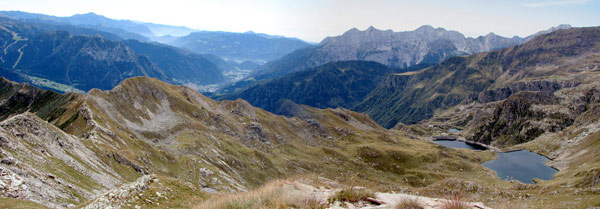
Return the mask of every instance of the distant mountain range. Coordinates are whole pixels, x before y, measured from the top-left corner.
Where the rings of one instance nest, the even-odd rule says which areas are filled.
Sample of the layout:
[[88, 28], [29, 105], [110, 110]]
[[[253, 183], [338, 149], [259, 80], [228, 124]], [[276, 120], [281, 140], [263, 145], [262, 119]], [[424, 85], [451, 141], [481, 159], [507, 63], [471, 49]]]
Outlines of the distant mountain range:
[[[325, 64], [330, 62], [354, 60], [373, 61], [381, 63], [390, 67], [404, 68], [419, 64], [436, 64], [450, 57], [468, 55], [522, 44], [536, 35], [533, 35], [525, 38], [517, 37], [508, 38], [496, 35], [492, 33], [475, 38], [466, 37], [457, 31], [450, 31], [425, 25], [413, 31], [395, 32], [388, 30], [379, 30], [371, 27], [364, 31], [354, 28], [339, 36], [325, 38], [318, 46], [297, 50], [283, 57], [263, 65], [254, 75], [230, 88], [226, 88], [222, 92], [232, 92], [260, 80], [274, 78], [294, 72]], [[537, 33], [541, 34], [560, 29], [571, 28], [568, 24]]]
[[197, 85], [217, 84], [227, 82], [223, 72], [229, 71], [234, 67], [217, 57], [206, 58], [202, 55], [194, 54], [174, 47], [156, 43], [147, 43], [134, 40], [121, 41], [104, 38], [107, 33], [70, 25], [55, 25], [40, 23], [21, 22], [13, 19], [0, 18], [0, 41], [4, 43], [0, 48], [3, 52], [0, 56], [0, 66], [4, 68], [3, 72], [23, 79], [42, 86], [60, 91], [67, 91], [62, 87], [71, 87], [81, 90], [86, 91], [92, 88], [110, 89], [127, 77], [140, 76], [148, 76], [172, 83], [185, 84], [191, 83]]
[[17, 19], [23, 21], [35, 21], [49, 23], [71, 24], [83, 27], [88, 27], [117, 34], [122, 35], [127, 39], [131, 38], [145, 41], [150, 40], [151, 37], [156, 37], [168, 35], [177, 36], [184, 36], [190, 33], [199, 30], [196, 30], [181, 26], [174, 26], [149, 23], [145, 23], [128, 20], [117, 20], [108, 18], [104, 16], [93, 13], [79, 14], [67, 17], [59, 17], [41, 14], [23, 12], [19, 11], [0, 11], [0, 15], [8, 18]]
[[181, 26], [174, 26], [150, 23], [146, 23], [128, 20], [117, 20], [108, 18], [94, 13], [78, 14], [68, 17], [60, 17], [17, 11], [0, 11], [0, 17], [6, 17], [27, 22], [39, 22], [51, 24], [69, 24], [111, 33], [117, 35], [123, 39], [134, 39], [145, 42], [154, 41], [188, 49], [199, 54], [213, 54], [229, 60], [239, 62], [250, 61], [261, 64], [275, 59], [285, 55], [293, 51], [311, 45], [301, 40], [294, 38], [256, 33], [251, 32], [241, 33], [196, 30]]
[[[141, 25], [138, 25], [130, 21], [121, 21], [109, 19], [102, 16], [96, 16], [95, 14], [91, 13], [83, 15], [76, 15], [69, 17], [59, 17], [33, 13], [29, 13], [17, 11], [0, 11], [0, 16], [17, 20], [29, 23], [43, 23], [51, 25], [73, 25], [78, 26], [81, 28], [88, 28], [113, 34], [117, 35], [121, 39], [136, 39], [142, 41], [149, 41], [150, 39], [143, 34], [147, 34], [151, 33], [148, 28]], [[88, 20], [90, 22], [83, 23]]]

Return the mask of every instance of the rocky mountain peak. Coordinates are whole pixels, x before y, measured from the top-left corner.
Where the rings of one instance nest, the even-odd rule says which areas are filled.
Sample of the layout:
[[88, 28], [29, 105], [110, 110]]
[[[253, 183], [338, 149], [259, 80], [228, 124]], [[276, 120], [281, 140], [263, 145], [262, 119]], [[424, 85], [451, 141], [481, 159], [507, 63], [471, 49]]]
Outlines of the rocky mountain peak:
[[[403, 68], [419, 64], [437, 63], [453, 56], [477, 53], [516, 45], [525, 42], [520, 38], [507, 38], [495, 35], [487, 35], [494, 38], [469, 38], [458, 32], [435, 27], [428, 25], [424, 25], [413, 31], [407, 31], [395, 32], [391, 30], [379, 30], [372, 26], [363, 31], [353, 28], [339, 36], [325, 38], [318, 47], [300, 52], [294, 53], [263, 66], [263, 74], [286, 74], [277, 71], [282, 70], [292, 72], [302, 70], [332, 62], [353, 60], [370, 61], [378, 62], [391, 67]], [[293, 66], [289, 66], [284, 69], [276, 69], [280, 66], [286, 66], [286, 62], [294, 63]], [[265, 75], [259, 77], [269, 77]]]
[[343, 33], [342, 36], [349, 35], [357, 34], [361, 32], [359, 29], [355, 28], [351, 28], [351, 29]]
[[109, 19], [104, 16], [100, 15], [97, 14], [93, 12], [88, 12], [90, 13], [80, 14], [76, 14], [72, 16], [71, 15], [71, 20], [73, 23], [80, 24], [84, 24], [84, 23], [92, 21], [98, 23], [104, 23], [107, 21], [109, 21]]
[[569, 24], [561, 24], [555, 27], [552, 27], [552, 29], [568, 29], [573, 27]]
[[568, 29], [572, 28], [572, 26], [568, 24], [560, 24], [560, 25], [552, 27], [546, 30], [540, 31], [538, 32], [533, 35], [527, 37], [526, 39], [528, 40], [532, 39], [537, 36], [550, 33], [559, 30], [564, 29]]
[[496, 33], [491, 32], [487, 34], [486, 33], [485, 37], [494, 37], [499, 35], [494, 34]]
[[82, 16], [97, 17], [104, 17], [104, 16], [96, 14], [97, 13], [92, 12], [88, 12], [88, 13], [81, 14], [77, 14], [73, 16]]
[[424, 25], [422, 26], [421, 26], [414, 31], [419, 31], [430, 32], [435, 30], [437, 29], [430, 25]]

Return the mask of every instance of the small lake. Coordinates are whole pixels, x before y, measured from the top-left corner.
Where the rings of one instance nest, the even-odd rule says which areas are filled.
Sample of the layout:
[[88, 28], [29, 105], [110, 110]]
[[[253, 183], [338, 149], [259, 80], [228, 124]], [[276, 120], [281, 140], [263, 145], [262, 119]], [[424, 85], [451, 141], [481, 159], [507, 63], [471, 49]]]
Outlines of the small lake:
[[476, 144], [464, 142], [465, 141], [453, 140], [434, 140], [433, 142], [447, 147], [456, 148], [461, 148], [473, 150], [486, 150], [487, 148]]
[[522, 151], [505, 152], [499, 153], [495, 159], [484, 163], [482, 165], [495, 171], [497, 175], [503, 180], [517, 180], [523, 183], [534, 184], [533, 179], [536, 178], [544, 180], [548, 180], [552, 179], [557, 170], [546, 165], [545, 162], [549, 160], [548, 158], [526, 150], [520, 150]]

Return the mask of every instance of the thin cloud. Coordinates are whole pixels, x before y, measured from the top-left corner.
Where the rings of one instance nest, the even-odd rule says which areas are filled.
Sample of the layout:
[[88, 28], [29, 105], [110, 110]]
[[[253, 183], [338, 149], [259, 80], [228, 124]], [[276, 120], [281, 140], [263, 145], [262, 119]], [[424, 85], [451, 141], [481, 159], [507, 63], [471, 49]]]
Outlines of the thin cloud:
[[581, 5], [588, 4], [594, 1], [595, 0], [553, 0], [549, 1], [541, 1], [521, 4], [521, 6], [528, 7], [543, 7], [556, 6], [575, 5]]

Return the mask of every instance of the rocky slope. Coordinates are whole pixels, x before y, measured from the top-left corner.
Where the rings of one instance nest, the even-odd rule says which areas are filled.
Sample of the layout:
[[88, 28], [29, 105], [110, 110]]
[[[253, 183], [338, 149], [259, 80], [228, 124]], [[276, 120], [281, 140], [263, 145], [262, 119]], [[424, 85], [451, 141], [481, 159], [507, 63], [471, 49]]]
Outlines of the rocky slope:
[[[31, 200], [53, 207], [75, 206], [71, 203], [81, 202], [96, 197], [104, 190], [118, 185], [124, 181], [110, 174], [116, 173], [114, 169], [101, 161], [99, 157], [78, 138], [65, 133], [56, 127], [29, 113], [25, 113], [7, 119], [0, 124], [3, 142], [2, 153], [3, 161], [2, 172], [6, 172], [11, 179], [9, 184], [5, 186], [6, 190], [5, 196]], [[56, 201], [61, 199], [65, 201]]]

